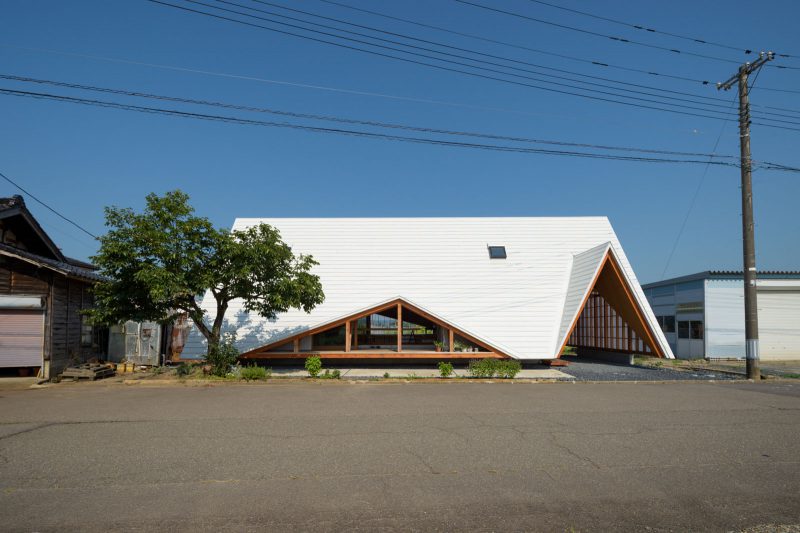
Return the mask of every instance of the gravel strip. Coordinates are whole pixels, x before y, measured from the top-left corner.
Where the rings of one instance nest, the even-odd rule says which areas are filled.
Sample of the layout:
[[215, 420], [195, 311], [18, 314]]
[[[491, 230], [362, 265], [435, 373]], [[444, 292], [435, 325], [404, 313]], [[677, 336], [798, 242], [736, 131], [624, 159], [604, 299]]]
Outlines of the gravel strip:
[[735, 380], [740, 378], [731, 374], [706, 370], [689, 371], [672, 369], [664, 367], [660, 368], [654, 368], [616, 364], [602, 361], [571, 359], [569, 366], [560, 370], [575, 377], [576, 381], [655, 381], [678, 380]]

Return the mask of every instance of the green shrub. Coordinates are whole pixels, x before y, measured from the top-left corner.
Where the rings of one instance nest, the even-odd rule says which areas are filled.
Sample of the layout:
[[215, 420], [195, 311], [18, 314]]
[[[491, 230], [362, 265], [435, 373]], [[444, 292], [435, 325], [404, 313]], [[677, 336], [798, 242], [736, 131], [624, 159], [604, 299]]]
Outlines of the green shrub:
[[390, 378], [390, 376], [389, 372], [385, 372], [383, 375], [383, 378], [388, 379]]
[[325, 369], [324, 373], [319, 376], [322, 379], [339, 379], [341, 378], [341, 374], [340, 370], [336, 369], [335, 369], [331, 371], [329, 369]]
[[508, 379], [512, 379], [522, 370], [522, 366], [519, 360], [504, 360], [502, 361], [496, 361], [496, 368], [498, 377]]
[[223, 377], [230, 373], [231, 366], [237, 362], [239, 352], [231, 342], [220, 342], [218, 346], [211, 348], [207, 356], [207, 362], [211, 367], [211, 372], [213, 375]]
[[498, 372], [498, 360], [489, 358], [482, 359], [475, 359], [470, 361], [468, 371], [471, 376], [477, 378], [492, 378]]
[[271, 369], [255, 365], [250, 366], [242, 367], [240, 371], [240, 378], [247, 381], [256, 380], [263, 380], [268, 379], [271, 375]]
[[192, 368], [189, 364], [185, 362], [181, 362], [176, 368], [176, 372], [178, 377], [184, 377], [188, 376], [191, 372]]
[[439, 362], [438, 367], [440, 374], [441, 378], [446, 378], [453, 374], [454, 369], [452, 364], [448, 362]]
[[305, 369], [307, 370], [311, 378], [316, 378], [319, 374], [322, 369], [322, 362], [319, 356], [311, 356], [305, 359]]

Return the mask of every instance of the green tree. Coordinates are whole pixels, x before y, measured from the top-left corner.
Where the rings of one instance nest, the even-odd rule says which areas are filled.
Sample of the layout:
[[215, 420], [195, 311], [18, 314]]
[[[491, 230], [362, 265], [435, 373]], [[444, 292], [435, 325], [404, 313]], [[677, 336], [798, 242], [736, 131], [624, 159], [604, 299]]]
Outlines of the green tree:
[[[269, 319], [294, 307], [308, 312], [325, 299], [319, 277], [309, 272], [317, 263], [312, 256], [294, 254], [275, 228], [262, 223], [242, 231], [217, 230], [207, 218], [196, 216], [186, 193], [172, 190], [161, 197], [153, 193], [147, 195], [144, 213], [136, 213], [130, 208], [109, 207], [105, 209], [106, 226], [110, 229], [100, 240], [100, 251], [92, 259], [108, 279], [95, 287], [95, 307], [89, 314], [96, 323], [112, 324], [130, 320], [166, 321], [185, 311], [207, 340], [209, 353], [218, 349], [226, 312], [232, 300], [241, 299], [245, 310]], [[207, 290], [216, 302], [215, 317], [208, 317], [197, 301]]]

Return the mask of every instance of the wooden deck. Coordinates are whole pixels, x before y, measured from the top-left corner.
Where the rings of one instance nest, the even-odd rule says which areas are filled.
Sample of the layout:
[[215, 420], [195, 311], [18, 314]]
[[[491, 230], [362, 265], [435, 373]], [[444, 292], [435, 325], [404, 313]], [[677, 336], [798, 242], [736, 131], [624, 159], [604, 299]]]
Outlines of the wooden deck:
[[377, 350], [331, 351], [333, 352], [324, 351], [282, 352], [272, 351], [261, 353], [246, 353], [239, 357], [243, 359], [265, 360], [272, 359], [304, 359], [310, 356], [318, 356], [323, 359], [435, 359], [444, 360], [461, 359], [465, 360], [489, 358], [504, 359], [508, 357], [492, 352], [442, 352], [418, 350], [404, 350], [399, 352], [395, 350]]

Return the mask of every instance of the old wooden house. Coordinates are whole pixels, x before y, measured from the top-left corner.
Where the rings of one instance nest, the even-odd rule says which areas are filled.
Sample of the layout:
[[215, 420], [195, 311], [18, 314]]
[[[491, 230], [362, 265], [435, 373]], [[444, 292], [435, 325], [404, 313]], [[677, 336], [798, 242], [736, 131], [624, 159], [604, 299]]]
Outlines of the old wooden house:
[[22, 197], [16, 196], [9, 198], [0, 198], [0, 372], [21, 374], [36, 373], [45, 378], [55, 376], [72, 361], [82, 361], [104, 352], [107, 345], [107, 330], [93, 327], [81, 311], [92, 306], [92, 286], [100, 277], [93, 265], [65, 256], [42, 228], [26, 207]]

